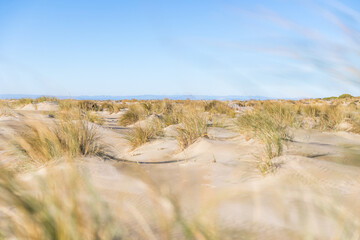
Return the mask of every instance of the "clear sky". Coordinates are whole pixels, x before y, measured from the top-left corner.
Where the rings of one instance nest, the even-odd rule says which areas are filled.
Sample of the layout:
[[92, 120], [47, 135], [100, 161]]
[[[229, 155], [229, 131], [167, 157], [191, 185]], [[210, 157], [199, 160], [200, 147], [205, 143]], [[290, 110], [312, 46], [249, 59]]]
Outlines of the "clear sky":
[[359, 52], [360, 48], [360, 0], [344, 0], [340, 2], [333, 0], [314, 1], [298, 0], [184, 0], [180, 1], [120, 0], [115, 1], [105, 0], [98, 1], [84, 0], [31, 0], [0, 0], [0, 94], [37, 94], [73, 96], [82, 95], [126, 95], [159, 94], [229, 95], [281, 97], [320, 97], [340, 94], [345, 92], [360, 96]]

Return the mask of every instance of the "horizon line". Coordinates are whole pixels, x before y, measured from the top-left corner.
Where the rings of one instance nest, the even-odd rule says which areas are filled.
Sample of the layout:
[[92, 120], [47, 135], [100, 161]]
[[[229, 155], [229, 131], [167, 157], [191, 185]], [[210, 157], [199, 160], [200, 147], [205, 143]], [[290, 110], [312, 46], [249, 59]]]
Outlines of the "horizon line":
[[309, 97], [284, 98], [263, 96], [249, 95], [206, 95], [198, 94], [200, 95], [190, 94], [171, 94], [167, 95], [157, 94], [150, 94], [128, 95], [78, 95], [70, 96], [62, 95], [40, 94], [0, 94], [0, 99], [13, 99], [30, 98], [49, 97], [53, 97], [61, 99], [89, 100], [122, 100], [126, 99], [147, 100], [158, 100], [168, 98], [172, 100], [184, 100], [188, 99], [193, 100], [277, 100], [275, 99], [284, 100], [290, 100], [309, 99]]

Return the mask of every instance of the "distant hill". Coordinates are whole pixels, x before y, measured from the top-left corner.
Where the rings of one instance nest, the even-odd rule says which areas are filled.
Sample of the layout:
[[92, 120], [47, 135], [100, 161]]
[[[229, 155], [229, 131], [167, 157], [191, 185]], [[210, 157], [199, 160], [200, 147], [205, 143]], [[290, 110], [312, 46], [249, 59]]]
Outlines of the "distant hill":
[[[127, 99], [150, 100], [155, 100], [162, 99], [166, 98], [174, 100], [183, 100], [187, 99], [194, 100], [253, 100], [251, 99], [258, 100], [264, 100], [273, 99], [268, 97], [258, 96], [238, 96], [234, 95], [224, 96], [197, 95], [141, 95], [119, 96], [112, 96], [100, 95], [98, 96], [53, 96], [59, 99], [66, 99], [89, 100], [120, 100]], [[43, 96], [49, 96], [54, 97], [50, 95], [38, 95], [16, 94], [0, 94], [0, 99], [9, 99], [32, 98], [37, 98]]]

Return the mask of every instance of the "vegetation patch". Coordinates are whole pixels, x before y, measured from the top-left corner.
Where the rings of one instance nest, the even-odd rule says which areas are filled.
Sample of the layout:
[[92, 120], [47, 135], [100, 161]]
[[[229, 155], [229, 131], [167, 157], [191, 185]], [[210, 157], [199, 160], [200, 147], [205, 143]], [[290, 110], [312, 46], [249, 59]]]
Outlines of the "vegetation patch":
[[81, 116], [74, 117], [70, 115], [62, 115], [61, 119], [57, 119], [51, 127], [37, 121], [27, 122], [22, 131], [17, 135], [13, 141], [13, 144], [18, 151], [35, 165], [40, 165], [57, 158], [64, 157], [73, 158], [82, 155], [102, 155], [105, 150], [105, 146], [100, 142], [100, 138], [95, 125], [92, 125]]
[[204, 110], [207, 112], [219, 114], [224, 114], [232, 118], [235, 117], [235, 110], [229, 106], [225, 103], [220, 101], [214, 100], [213, 101], [207, 102], [204, 107]]
[[164, 135], [161, 121], [157, 119], [154, 119], [154, 120], [144, 126], [136, 126], [132, 128], [125, 138], [129, 141], [132, 147], [132, 149], [134, 149], [157, 137], [162, 136]]
[[207, 135], [207, 118], [204, 116], [200, 114], [193, 112], [194, 113], [189, 113], [185, 115], [182, 119], [181, 123], [181, 127], [177, 127], [177, 134], [176, 138], [180, 147], [182, 150], [186, 148], [193, 143], [199, 138]]
[[118, 125], [125, 126], [127, 126], [135, 123], [141, 119], [143, 119], [145, 115], [141, 107], [137, 105], [130, 105], [130, 106], [126, 112], [120, 117], [118, 121]]

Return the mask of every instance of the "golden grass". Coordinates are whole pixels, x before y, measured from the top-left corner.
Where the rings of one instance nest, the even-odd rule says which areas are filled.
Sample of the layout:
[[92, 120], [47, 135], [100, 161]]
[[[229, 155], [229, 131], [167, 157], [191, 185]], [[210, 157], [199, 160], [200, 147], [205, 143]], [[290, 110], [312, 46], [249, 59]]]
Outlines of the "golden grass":
[[29, 104], [33, 104], [35, 100], [34, 99], [26, 98], [21, 98], [23, 99], [12, 100], [10, 103], [13, 108], [20, 107], [24, 107], [24, 106]]
[[[61, 240], [70, 239], [112, 239], [185, 239], [202, 240], [231, 239], [314, 239], [318, 238], [317, 232], [310, 232], [308, 226], [314, 226], [314, 216], [320, 216], [319, 220], [333, 223], [334, 239], [356, 239], [359, 233], [360, 221], [358, 214], [358, 205], [355, 201], [349, 208], [346, 204], [350, 199], [345, 202], [343, 196], [335, 196], [324, 194], [324, 186], [310, 186], [306, 188], [297, 185], [292, 176], [287, 180], [294, 181], [295, 187], [288, 196], [289, 191], [283, 191], [267, 189], [264, 195], [252, 189], [232, 188], [212, 194], [201, 192], [195, 197], [199, 198], [200, 204], [190, 216], [188, 212], [188, 207], [181, 204], [182, 190], [177, 194], [166, 190], [165, 184], [156, 184], [151, 177], [135, 166], [134, 170], [128, 169], [128, 174], [137, 174], [137, 181], [142, 181], [148, 189], [148, 197], [149, 206], [140, 206], [135, 203], [125, 194], [121, 195], [121, 208], [127, 211], [110, 209], [83, 173], [70, 165], [60, 168], [46, 168], [46, 173], [40, 176], [33, 177], [25, 182], [19, 177], [2, 166], [0, 170], [0, 237], [4, 239], [57, 239]], [[266, 222], [256, 223], [249, 220], [253, 227], [249, 229], [247, 224], [232, 226], [220, 225], [218, 213], [220, 204], [235, 203], [244, 206], [240, 199], [245, 199], [245, 206], [254, 205], [261, 196], [267, 196], [269, 203], [268, 207], [276, 212], [275, 217], [279, 216], [286, 223], [289, 211], [300, 218], [294, 222], [300, 225], [297, 230], [291, 231]], [[248, 210], [258, 214], [260, 210], [255, 207]]]
[[0, 101], [0, 117], [3, 116], [14, 116], [14, 112], [12, 108], [8, 102], [6, 101]]
[[58, 102], [59, 110], [62, 111], [67, 111], [72, 110], [76, 108], [76, 109], [78, 108], [78, 104], [76, 100], [68, 99], [64, 99], [66, 100], [62, 100]]
[[76, 120], [72, 120], [72, 118], [66, 118], [57, 123], [54, 132], [59, 140], [65, 152], [69, 152], [73, 157], [80, 155], [101, 155], [104, 150], [104, 145], [101, 144], [100, 137], [97, 130], [97, 127], [88, 123], [85, 119]]
[[356, 105], [339, 105], [341, 104], [329, 105], [324, 104], [322, 105], [315, 105], [309, 104], [311, 105], [300, 105], [298, 113], [299, 111], [300, 120], [301, 118], [304, 122], [304, 118], [309, 118], [313, 120], [315, 124], [313, 124], [312, 128], [321, 130], [326, 131], [337, 130], [337, 126], [341, 123], [347, 121], [353, 122], [356, 125], [358, 110]]
[[77, 101], [78, 105], [81, 110], [90, 111], [98, 111], [100, 110], [100, 106], [98, 102], [97, 101], [87, 100], [79, 100], [81, 101]]
[[264, 156], [260, 156], [260, 160], [257, 166], [260, 171], [263, 175], [274, 170], [276, 166], [272, 163], [271, 159], [282, 155], [284, 147], [284, 142], [292, 139], [290, 128], [288, 128], [296, 125], [296, 110], [294, 106], [281, 103], [266, 102], [240, 116], [235, 123], [240, 133], [244, 133], [261, 141], [264, 145]]
[[104, 123], [104, 119], [99, 115], [95, 113], [91, 112], [87, 112], [86, 115], [87, 115], [86, 118], [88, 121], [99, 125], [103, 125]]
[[149, 179], [143, 171], [138, 171], [139, 180], [144, 182], [149, 189], [149, 200], [155, 209], [141, 209], [151, 214], [151, 220], [144, 217], [145, 213], [135, 208], [131, 201], [124, 199], [122, 201], [127, 213], [119, 212], [113, 213], [101, 198], [99, 194], [90, 183], [84, 174], [68, 163], [61, 168], [47, 167], [45, 175], [34, 177], [26, 183], [22, 181], [14, 173], [0, 167], [0, 237], [7, 239], [57, 239], [61, 240], [74, 239], [102, 239], [106, 240], [125, 239], [182, 239], [207, 240], [218, 239], [216, 226], [208, 204], [203, 204], [204, 208], [195, 215], [190, 218], [186, 216], [183, 206], [179, 202], [179, 196], [164, 192]]
[[206, 136], [208, 127], [207, 124], [207, 119], [204, 115], [196, 113], [197, 112], [189, 112], [185, 115], [184, 115], [181, 121], [181, 126], [177, 128], [177, 134], [176, 138], [180, 147], [182, 150], [186, 148], [193, 143], [199, 138], [205, 136]]
[[106, 205], [101, 201], [85, 178], [80, 175], [74, 168], [67, 168], [63, 170], [52, 171], [48, 168], [45, 176], [41, 177], [37, 177], [37, 190], [21, 181], [12, 173], [3, 168], [0, 169], [0, 199], [1, 211], [0, 235], [5, 239], [57, 239], [61, 240], [72, 239], [119, 239], [120, 235], [118, 228], [115, 228], [113, 219]]
[[151, 115], [163, 115], [165, 120], [164, 121], [166, 125], [174, 122], [173, 113], [173, 105], [170, 101], [165, 99], [166, 100], [143, 101], [138, 102], [140, 103], [133, 103], [129, 106], [127, 111], [120, 117], [118, 121], [118, 125], [127, 126], [135, 123], [140, 120], [142, 120]]
[[165, 125], [166, 126], [175, 125], [173, 124], [178, 124], [180, 123], [184, 113], [182, 108], [178, 106], [173, 106], [170, 111], [168, 108], [168, 110], [164, 112], [161, 119]]
[[62, 156], [62, 149], [59, 140], [54, 132], [47, 126], [41, 123], [37, 122], [28, 122], [23, 128], [22, 133], [18, 134], [13, 141], [13, 144], [20, 154], [24, 156], [34, 164], [39, 165], [43, 164], [49, 161], [49, 160], [58, 158]]
[[66, 100], [58, 100], [58, 103], [60, 110], [65, 110], [63, 111], [75, 109], [80, 109], [87, 112], [89, 112], [108, 111], [110, 114], [119, 112], [120, 110], [125, 108], [124, 104], [117, 103], [113, 101], [104, 101], [82, 100], [64, 99]]
[[28, 98], [25, 98], [10, 100], [9, 103], [13, 108], [19, 107], [23, 107], [26, 105], [30, 104], [34, 104], [35, 108], [37, 103], [48, 102], [53, 102], [57, 103], [61, 101], [55, 97], [43, 96], [35, 99]]
[[160, 101], [144, 101], [139, 104], [132, 104], [127, 111], [119, 120], [119, 125], [128, 125], [133, 124], [149, 115], [154, 114], [159, 117], [161, 121], [152, 122], [145, 126], [134, 126], [126, 137], [130, 142], [133, 148], [135, 148], [145, 143], [162, 132], [162, 125], [167, 126], [180, 123], [183, 125], [177, 128], [177, 140], [181, 149], [185, 149], [189, 145], [193, 143], [197, 138], [206, 135], [207, 129], [207, 119], [204, 113], [204, 103], [199, 101], [195, 102], [187, 101], [180, 103], [177, 105], [172, 104], [169, 100], [164, 100]]
[[54, 122], [53, 126], [48, 126], [42, 123], [35, 121], [27, 122], [23, 129], [15, 138], [12, 142], [15, 147], [18, 151], [35, 165], [41, 165], [53, 159], [64, 157], [73, 158], [82, 155], [100, 155], [104, 153], [105, 147], [100, 142], [100, 138], [95, 125], [92, 125], [81, 116], [74, 116], [71, 114], [64, 114], [61, 119]]
[[[117, 215], [121, 215], [122, 221], [111, 216], [109, 209], [100, 199], [95, 190], [91, 188], [83, 175], [73, 170], [67, 170], [63, 172], [49, 171], [46, 176], [39, 178], [39, 189], [33, 192], [34, 186], [22, 182], [13, 174], [0, 167], [0, 239], [194, 239], [198, 240], [209, 239], [234, 239], [239, 236], [245, 239], [255, 239], [265, 232], [257, 229], [246, 232], [241, 229], [234, 229], [235, 235], [228, 229], [220, 231], [216, 225], [216, 217], [203, 214], [217, 209], [202, 202], [203, 213], [187, 216], [187, 206], [181, 205], [181, 196], [166, 195], [166, 190], [153, 190], [158, 186], [149, 186], [153, 191], [149, 201], [153, 201], [155, 207], [148, 210], [151, 217], [146, 219], [143, 209], [136, 209], [136, 205], [126, 214], [119, 211], [113, 212]], [[304, 127], [303, 121], [309, 118], [316, 122], [313, 128], [321, 130], [336, 130], [340, 122], [347, 121], [360, 128], [359, 110], [356, 104], [345, 106], [337, 103], [329, 106], [317, 105], [309, 100], [306, 104], [296, 101], [274, 102], [270, 101], [258, 102], [251, 102], [253, 109], [236, 119], [238, 130], [249, 134], [263, 142], [266, 157], [262, 158], [258, 166], [261, 172], [265, 174], [271, 171], [276, 167], [271, 158], [282, 155], [284, 143], [291, 138], [291, 128]], [[104, 150], [100, 142], [95, 126], [90, 123], [89, 111], [78, 110], [78, 102], [70, 100], [64, 102], [63, 107], [55, 116], [53, 124], [47, 126], [37, 122], [29, 122], [16, 139], [18, 150], [31, 161], [39, 165], [46, 164], [49, 160], [67, 156], [74, 157], [82, 155], [101, 155]], [[186, 148], [200, 137], [206, 136], [208, 114], [203, 112], [205, 103], [181, 101], [175, 104], [169, 101], [149, 101], [146, 108], [138, 103], [133, 104], [140, 109], [139, 118], [135, 122], [150, 114], [159, 114], [163, 120], [149, 123], [146, 127], [135, 126], [129, 135], [130, 144], [134, 148], [161, 135], [163, 124], [168, 125], [180, 123], [177, 139], [181, 148]], [[306, 208], [311, 204], [311, 208], [318, 204], [324, 209], [321, 213], [327, 218], [335, 219], [339, 229], [338, 239], [356, 239], [359, 233], [360, 221], [357, 216], [355, 207], [353, 213], [337, 202], [331, 202], [314, 197], [314, 204], [307, 200], [305, 204]], [[316, 238], [305, 230], [291, 239]], [[270, 230], [264, 234], [276, 235], [277, 229], [272, 229], [269, 224]], [[119, 198], [131, 206], [131, 200], [126, 199], [127, 194]], [[252, 194], [248, 192], [242, 192], [237, 188], [240, 197]], [[209, 110], [214, 114], [226, 115], [217, 110]], [[330, 197], [321, 191], [321, 196]], [[297, 211], [302, 211], [305, 206], [301, 206]], [[151, 185], [151, 178], [145, 185]], [[144, 175], [138, 178], [143, 182]], [[281, 196], [278, 204], [282, 205]], [[211, 196], [207, 199], [212, 199], [217, 196]], [[292, 201], [291, 207], [296, 208]], [[123, 234], [124, 228], [127, 234]]]
[[132, 149], [134, 149], [157, 137], [162, 136], [164, 135], [161, 121], [157, 119], [155, 119], [148, 123], [144, 126], [136, 126], [131, 129], [127, 134], [125, 137], [130, 143], [132, 147]]
[[120, 117], [118, 121], [118, 125], [125, 126], [131, 125], [144, 118], [144, 114], [145, 115], [142, 107], [138, 105], [130, 105], [127, 111]]
[[259, 169], [263, 172], [270, 170], [274, 167], [272, 163], [269, 159], [279, 156], [283, 153], [284, 142], [291, 140], [291, 129], [296, 128], [305, 128], [316, 129], [322, 131], [333, 131], [338, 130], [340, 124], [346, 122], [353, 126], [349, 131], [356, 133], [360, 131], [360, 121], [359, 108], [355, 103], [344, 105], [336, 102], [332, 105], [328, 104], [317, 104], [312, 101], [307, 102], [301, 101], [260, 101], [252, 105], [253, 109], [243, 114], [237, 119], [236, 124], [237, 128], [241, 133], [245, 133], [260, 140], [264, 145], [264, 150], [266, 158], [262, 158], [259, 164]]
[[256, 111], [245, 114], [238, 118], [236, 124], [238, 128], [241, 133], [247, 133], [263, 142], [265, 147], [265, 152], [268, 159], [272, 159], [273, 158], [281, 155], [283, 151], [283, 141], [289, 139], [290, 135], [287, 127], [276, 120], [269, 112], [261, 111]]
[[215, 100], [209, 102], [207, 102], [204, 107], [204, 110], [207, 112], [218, 114], [224, 114], [231, 118], [235, 117], [235, 113], [234, 109], [230, 107], [223, 102]]
[[100, 105], [100, 111], [108, 111], [110, 114], [119, 112], [120, 110], [125, 108], [125, 105], [117, 103], [111, 102], [105, 102]]

